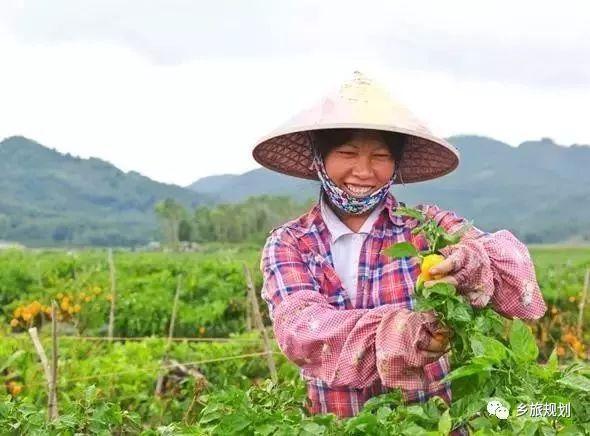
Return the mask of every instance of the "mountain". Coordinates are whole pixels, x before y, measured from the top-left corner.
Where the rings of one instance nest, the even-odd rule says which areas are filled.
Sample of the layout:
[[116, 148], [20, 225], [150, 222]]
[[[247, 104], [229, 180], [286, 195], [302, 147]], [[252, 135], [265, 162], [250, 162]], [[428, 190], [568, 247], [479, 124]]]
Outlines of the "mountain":
[[[392, 191], [397, 198], [409, 205], [425, 202], [435, 203], [444, 208], [452, 210], [473, 221], [476, 226], [489, 231], [506, 228], [512, 231], [527, 242], [590, 241], [590, 147], [585, 145], [560, 146], [547, 138], [537, 141], [527, 141], [515, 147], [487, 137], [467, 135], [449, 137], [448, 140], [460, 150], [462, 160], [457, 170], [446, 176], [435, 180], [402, 186], [396, 185]], [[257, 169], [241, 175], [225, 175], [219, 184], [216, 178], [209, 177], [198, 180], [189, 187], [195, 191], [213, 196], [217, 202], [238, 202], [249, 196], [264, 194], [287, 195], [299, 199], [316, 198], [318, 190], [317, 182], [307, 181], [275, 173], [266, 169]]]
[[156, 182], [136, 172], [125, 173], [109, 163], [95, 158], [83, 159], [55, 151], [24, 137], [16, 136], [0, 141], [0, 239], [15, 240], [29, 245], [47, 245], [67, 243], [81, 245], [131, 245], [145, 242], [156, 237], [157, 224], [154, 212], [155, 203], [166, 198], [173, 198], [187, 207], [192, 207], [210, 201], [208, 197], [178, 186]]
[[238, 175], [209, 176], [200, 179], [187, 187], [195, 192], [209, 195], [214, 198], [216, 203], [233, 203], [242, 201], [251, 196], [262, 195], [287, 195], [300, 200], [305, 200], [309, 198], [315, 198], [318, 194], [319, 182], [301, 179], [280, 174], [264, 168], [260, 168]]

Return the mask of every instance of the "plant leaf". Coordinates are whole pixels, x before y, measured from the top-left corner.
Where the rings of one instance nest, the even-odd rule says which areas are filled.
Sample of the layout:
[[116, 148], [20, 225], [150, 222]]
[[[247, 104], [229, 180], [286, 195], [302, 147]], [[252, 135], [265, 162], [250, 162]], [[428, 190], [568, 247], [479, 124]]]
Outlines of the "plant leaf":
[[530, 329], [524, 322], [518, 319], [515, 319], [512, 324], [510, 331], [509, 338], [510, 345], [515, 357], [517, 361], [526, 362], [534, 361], [537, 359], [539, 351], [536, 342]]
[[447, 435], [450, 433], [452, 426], [452, 422], [449, 409], [445, 410], [440, 419], [438, 423], [438, 427], [439, 433], [443, 435]]
[[590, 380], [586, 377], [579, 374], [571, 373], [556, 381], [560, 384], [574, 390], [585, 392], [590, 392]]
[[410, 257], [414, 257], [419, 255], [418, 251], [411, 243], [407, 242], [401, 242], [388, 247], [382, 251], [386, 254], [391, 257], [397, 258]]

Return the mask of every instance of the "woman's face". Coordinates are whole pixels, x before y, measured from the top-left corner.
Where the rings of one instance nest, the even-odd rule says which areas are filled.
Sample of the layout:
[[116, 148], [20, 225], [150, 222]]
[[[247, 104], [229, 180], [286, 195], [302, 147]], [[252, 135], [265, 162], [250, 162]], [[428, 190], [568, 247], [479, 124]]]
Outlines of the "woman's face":
[[386, 143], [378, 132], [365, 132], [361, 131], [355, 133], [347, 142], [331, 149], [324, 159], [325, 168], [328, 175], [337, 186], [346, 191], [352, 196], [363, 197], [377, 190], [389, 182], [394, 172], [395, 166], [394, 159]]

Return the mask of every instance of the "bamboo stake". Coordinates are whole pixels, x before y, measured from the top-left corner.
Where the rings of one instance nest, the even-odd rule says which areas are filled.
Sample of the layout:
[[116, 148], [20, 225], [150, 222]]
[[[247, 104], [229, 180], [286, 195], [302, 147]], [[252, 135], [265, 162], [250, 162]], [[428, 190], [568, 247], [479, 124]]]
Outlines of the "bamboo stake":
[[272, 349], [267, 331], [264, 326], [259, 308], [252, 278], [249, 270], [245, 264], [243, 267], [249, 294], [249, 298], [252, 308], [253, 319], [257, 329], [262, 333], [264, 348], [271, 379], [276, 383], [278, 379]]
[[48, 415], [50, 415], [52, 395], [51, 396], [52, 382], [51, 384], [52, 372], [45, 351], [41, 342], [38, 335], [37, 327], [33, 327], [28, 329], [28, 331], [32, 341], [37, 354], [39, 357], [44, 373], [45, 379], [47, 384], [48, 402]]
[[252, 307], [249, 290], [248, 289], [246, 297], [247, 302], [246, 307], [246, 330], [248, 331], [252, 331]]
[[58, 418], [57, 395], [57, 336], [55, 333], [56, 329], [55, 318], [56, 312], [55, 301], [52, 304], [52, 338], [53, 342], [52, 355], [52, 363], [50, 364], [42, 344], [39, 337], [37, 328], [33, 327], [28, 330], [30, 336], [37, 354], [39, 357], [43, 369], [47, 387], [47, 399], [48, 419], [52, 421]]
[[58, 410], [57, 387], [58, 363], [58, 346], [57, 323], [57, 313], [58, 307], [56, 301], [52, 300], [52, 319], [51, 323], [52, 341], [52, 354], [51, 377], [51, 397], [52, 399], [49, 405], [50, 419], [54, 420], [58, 418]]
[[582, 341], [582, 330], [584, 319], [584, 309], [588, 294], [588, 290], [590, 282], [590, 268], [586, 270], [583, 290], [582, 293], [579, 304], [579, 309], [577, 329], [577, 337]]
[[[169, 357], [169, 353], [171, 346], [174, 333], [174, 330], [177, 314], [179, 298], [181, 286], [181, 275], [177, 275], [177, 283], [175, 295], [173, 305], [169, 329], [168, 337], [162, 362], [162, 366], [165, 366], [167, 364]], [[156, 386], [156, 390], [155, 394], [158, 396], [162, 395], [164, 378], [162, 371], [160, 371], [157, 381]]]
[[116, 303], [116, 272], [112, 248], [109, 248], [108, 255], [108, 261], [110, 274], [111, 292], [111, 301], [109, 317], [108, 334], [109, 339], [113, 340], [112, 339], [114, 335], [115, 311]]

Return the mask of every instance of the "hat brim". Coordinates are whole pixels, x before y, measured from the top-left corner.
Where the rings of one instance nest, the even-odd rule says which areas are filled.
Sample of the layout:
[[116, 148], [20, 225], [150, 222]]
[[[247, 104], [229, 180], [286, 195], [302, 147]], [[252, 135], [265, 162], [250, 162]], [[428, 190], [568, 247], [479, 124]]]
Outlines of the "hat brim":
[[311, 132], [319, 130], [345, 128], [365, 129], [399, 133], [405, 135], [406, 139], [400, 166], [399, 176], [394, 183], [412, 183], [429, 180], [444, 176], [458, 167], [460, 155], [459, 151], [445, 140], [424, 134], [389, 126], [347, 123], [345, 124], [322, 124], [321, 126], [278, 131], [260, 140], [252, 152], [254, 159], [263, 166], [274, 171], [295, 177], [313, 180], [318, 180], [317, 173], [312, 167]]

